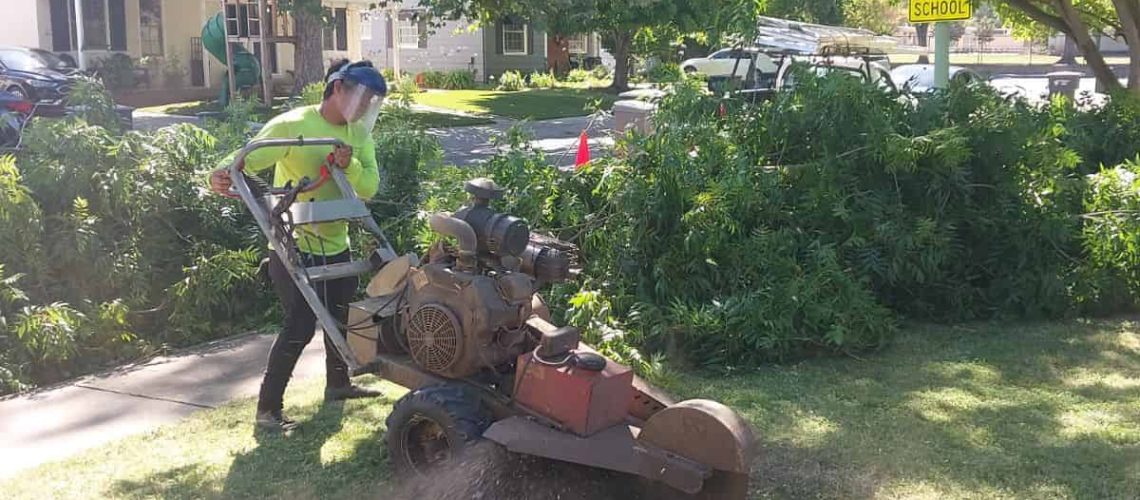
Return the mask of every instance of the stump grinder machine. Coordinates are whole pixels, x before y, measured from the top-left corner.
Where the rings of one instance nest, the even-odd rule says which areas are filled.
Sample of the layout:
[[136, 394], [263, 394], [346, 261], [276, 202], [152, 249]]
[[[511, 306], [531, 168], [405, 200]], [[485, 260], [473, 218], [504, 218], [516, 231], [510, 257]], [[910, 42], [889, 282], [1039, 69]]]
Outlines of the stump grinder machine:
[[[604, 357], [581, 341], [578, 328], [551, 324], [551, 314], [537, 292], [544, 285], [572, 278], [572, 247], [557, 240], [531, 233], [525, 220], [495, 212], [490, 204], [504, 193], [488, 178], [466, 182], [469, 203], [454, 213], [431, 215], [430, 227], [456, 244], [437, 243], [422, 261], [415, 255], [397, 256], [363, 201], [357, 198], [340, 169], [323, 166], [320, 178], [273, 189], [242, 171], [245, 156], [263, 147], [329, 147], [341, 144], [337, 139], [259, 139], [244, 146], [229, 167], [233, 181], [231, 196], [241, 198], [316, 315], [319, 324], [355, 376], [370, 373], [410, 389], [388, 416], [386, 437], [392, 463], [402, 473], [424, 474], [446, 463], [476, 440], [491, 440], [510, 451], [643, 477], [639, 483], [655, 491], [654, 498], [698, 498], [741, 499], [747, 496], [748, 475], [755, 450], [753, 431], [736, 412], [717, 402], [698, 399], [677, 402], [637, 377], [629, 368]], [[293, 243], [296, 226], [342, 220], [360, 224], [375, 238], [375, 251], [365, 260], [305, 268]], [[323, 280], [371, 274], [365, 299], [350, 305], [347, 324], [341, 324], [321, 302], [317, 290]], [[332, 179], [343, 195], [335, 201], [305, 201], [305, 193]]]

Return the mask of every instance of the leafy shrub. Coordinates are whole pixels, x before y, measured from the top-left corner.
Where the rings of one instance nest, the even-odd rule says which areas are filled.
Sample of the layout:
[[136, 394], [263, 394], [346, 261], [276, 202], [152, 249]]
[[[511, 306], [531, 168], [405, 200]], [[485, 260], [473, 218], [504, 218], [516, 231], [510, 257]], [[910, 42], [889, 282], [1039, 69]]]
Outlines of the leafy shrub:
[[172, 304], [170, 316], [171, 331], [166, 339], [181, 344], [208, 340], [214, 337], [214, 332], [228, 320], [237, 320], [238, 326], [249, 323], [249, 317], [263, 317], [269, 310], [269, 296], [257, 277], [262, 252], [252, 248], [232, 250], [206, 245], [195, 253], [199, 254], [184, 271], [185, 277], [169, 289]]
[[118, 131], [122, 128], [121, 123], [115, 109], [114, 98], [100, 80], [83, 77], [78, 79], [67, 96], [67, 105], [76, 112], [77, 116], [90, 124], [99, 126], [112, 131]]
[[604, 80], [609, 78], [612, 76], [609, 68], [603, 65], [599, 64], [594, 68], [590, 72], [590, 76], [597, 80]]
[[418, 74], [417, 78], [425, 88], [453, 90], [460, 90], [476, 88], [475, 76], [472, 72], [464, 70], [455, 70], [450, 72], [434, 71], [429, 71]]
[[400, 79], [396, 77], [395, 71], [391, 68], [381, 68], [381, 74], [386, 82], [395, 82]]
[[[1098, 169], [1082, 156], [1094, 147], [1076, 138], [1071, 123], [1104, 124], [1112, 120], [1059, 103], [1040, 110], [983, 88], [959, 87], [913, 104], [854, 79], [800, 74], [797, 87], [759, 106], [702, 95], [697, 82], [685, 82], [661, 104], [656, 120], [670, 124], [648, 137], [630, 136], [621, 160], [599, 160], [569, 176], [550, 169], [542, 153], [527, 146], [525, 135], [511, 130], [506, 151], [485, 164], [486, 172], [509, 191], [498, 207], [528, 220], [532, 226], [579, 245], [586, 259], [581, 283], [556, 286], [549, 295], [555, 316], [583, 327], [592, 341], [643, 352], [668, 352], [703, 365], [736, 366], [820, 351], [846, 352], [879, 346], [889, 339], [899, 317], [943, 321], [1006, 317], [1056, 317], [1085, 312], [1107, 312], [1133, 307], [1140, 278], [1132, 276], [1140, 263], [1133, 254], [1135, 195], [1131, 163], [1086, 181], [1083, 174]], [[1086, 212], [1117, 214], [1090, 225]]]
[[648, 81], [655, 83], [673, 83], [678, 82], [684, 79], [684, 74], [679, 66], [674, 63], [661, 63], [652, 67], [647, 73], [646, 77]]
[[538, 72], [536, 71], [531, 74], [529, 78], [529, 83], [530, 87], [544, 89], [554, 88], [557, 82], [553, 74], [549, 72]]
[[446, 84], [446, 73], [439, 71], [428, 71], [419, 74], [417, 78], [425, 88], [442, 89]]
[[117, 53], [110, 56], [99, 59], [92, 65], [94, 72], [98, 77], [108, 88], [116, 90], [135, 88], [138, 84], [136, 73], [136, 66], [133, 60], [128, 56], [124, 54]]
[[520, 91], [525, 89], [526, 83], [523, 76], [518, 71], [507, 71], [500, 76], [499, 84], [496, 90], [505, 91]]
[[443, 88], [450, 90], [463, 90], [476, 88], [475, 76], [472, 72], [463, 70], [455, 70], [446, 74]]
[[566, 81], [572, 83], [582, 83], [588, 81], [592, 76], [591, 72], [583, 69], [572, 69], [566, 77]]
[[320, 104], [323, 100], [323, 96], [326, 85], [322, 82], [314, 82], [304, 86], [301, 93], [301, 105], [311, 105]]

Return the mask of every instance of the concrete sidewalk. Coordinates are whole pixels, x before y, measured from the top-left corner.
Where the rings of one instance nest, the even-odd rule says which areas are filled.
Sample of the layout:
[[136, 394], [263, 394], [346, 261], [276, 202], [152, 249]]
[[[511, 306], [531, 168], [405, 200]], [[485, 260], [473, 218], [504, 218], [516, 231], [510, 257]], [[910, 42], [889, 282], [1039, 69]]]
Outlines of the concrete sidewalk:
[[[250, 335], [216, 342], [182, 353], [120, 368], [107, 373], [85, 377], [69, 383], [0, 401], [0, 479], [43, 463], [62, 459], [84, 450], [177, 421], [196, 411], [215, 407], [235, 399], [256, 396], [268, 353], [275, 335]], [[293, 380], [322, 375], [324, 371], [324, 350], [319, 331], [303, 354], [294, 373]]]

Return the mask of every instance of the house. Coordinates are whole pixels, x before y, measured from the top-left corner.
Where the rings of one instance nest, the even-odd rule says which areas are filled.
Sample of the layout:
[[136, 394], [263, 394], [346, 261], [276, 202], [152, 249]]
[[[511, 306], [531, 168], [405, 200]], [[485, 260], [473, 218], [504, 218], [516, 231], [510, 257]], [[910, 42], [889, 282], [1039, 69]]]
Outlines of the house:
[[[115, 54], [126, 54], [136, 61], [151, 62], [154, 71], [162, 73], [165, 87], [215, 89], [220, 87], [226, 69], [222, 63], [202, 48], [203, 25], [225, 7], [228, 31], [241, 39], [237, 43], [260, 58], [261, 45], [255, 42], [261, 29], [260, 17], [274, 20], [266, 25], [266, 33], [275, 37], [269, 45], [270, 72], [276, 79], [289, 80], [293, 64], [293, 46], [288, 42], [292, 23], [286, 14], [277, 12], [274, 0], [267, 0], [267, 13], [262, 17], [258, 0], [8, 0], [5, 5], [6, 29], [0, 32], [0, 44], [41, 48], [65, 55], [77, 62], [92, 64]], [[346, 57], [354, 59], [362, 57], [361, 36], [361, 13], [374, 4], [375, 0], [323, 0], [332, 14], [332, 23], [324, 32], [325, 60]]]
[[[507, 71], [519, 71], [523, 74], [551, 69], [549, 55], [558, 48], [542, 28], [519, 18], [508, 18], [485, 27], [467, 20], [444, 21], [441, 26], [431, 26], [438, 23], [429, 23], [429, 11], [416, 0], [404, 0], [401, 4], [393, 2], [387, 9], [368, 12], [364, 26], [363, 55], [378, 66], [395, 70], [397, 66], [402, 73], [415, 74], [430, 71], [471, 71], [478, 81], [491, 82]], [[584, 35], [570, 40], [570, 46], [584, 55], [596, 56], [600, 46], [597, 35]]]

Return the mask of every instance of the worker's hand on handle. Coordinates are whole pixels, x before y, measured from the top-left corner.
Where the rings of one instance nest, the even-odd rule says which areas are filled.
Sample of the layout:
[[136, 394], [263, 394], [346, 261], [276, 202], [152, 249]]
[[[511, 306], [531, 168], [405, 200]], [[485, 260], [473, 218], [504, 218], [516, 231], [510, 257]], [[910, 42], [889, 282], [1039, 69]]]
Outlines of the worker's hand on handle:
[[352, 157], [352, 147], [345, 145], [335, 147], [333, 155], [333, 163], [338, 167], [345, 170], [350, 164]]
[[217, 169], [211, 173], [209, 180], [211, 190], [219, 194], [224, 195], [228, 194], [230, 189], [232, 186], [232, 179], [228, 169]]

